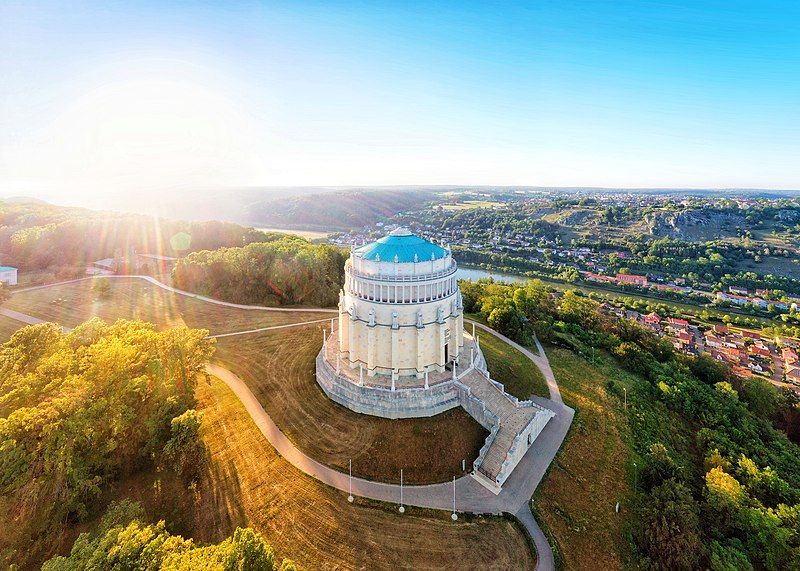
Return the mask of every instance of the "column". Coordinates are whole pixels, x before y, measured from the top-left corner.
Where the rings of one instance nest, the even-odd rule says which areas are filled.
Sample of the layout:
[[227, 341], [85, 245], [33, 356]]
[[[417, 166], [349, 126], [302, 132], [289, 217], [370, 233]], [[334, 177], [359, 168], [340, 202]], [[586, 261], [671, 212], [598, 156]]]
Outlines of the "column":
[[376, 363], [375, 361], [376, 349], [376, 325], [367, 326], [367, 358], [368, 376], [374, 376]]

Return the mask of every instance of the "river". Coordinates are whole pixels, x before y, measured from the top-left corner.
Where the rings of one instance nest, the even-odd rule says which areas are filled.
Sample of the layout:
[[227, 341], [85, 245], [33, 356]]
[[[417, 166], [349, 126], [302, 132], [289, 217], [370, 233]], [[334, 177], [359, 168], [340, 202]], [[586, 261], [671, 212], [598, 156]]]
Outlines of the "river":
[[511, 283], [516, 282], [523, 283], [533, 278], [519, 275], [496, 272], [490, 272], [483, 269], [459, 267], [457, 270], [456, 275], [457, 279], [473, 280], [474, 281], [483, 278], [492, 277], [495, 281]]

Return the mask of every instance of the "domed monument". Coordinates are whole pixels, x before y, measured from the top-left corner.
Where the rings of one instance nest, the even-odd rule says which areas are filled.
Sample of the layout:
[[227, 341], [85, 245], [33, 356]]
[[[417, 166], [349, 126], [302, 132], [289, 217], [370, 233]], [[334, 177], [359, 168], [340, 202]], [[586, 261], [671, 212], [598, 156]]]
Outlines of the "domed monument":
[[473, 475], [496, 492], [531, 445], [553, 413], [529, 401], [520, 401], [505, 392], [502, 385], [491, 379], [476, 335], [464, 333], [463, 304], [456, 277], [457, 265], [449, 249], [414, 235], [406, 229], [398, 228], [375, 242], [353, 249], [345, 265], [345, 282], [340, 294], [338, 328], [325, 337], [316, 365], [318, 383], [331, 399], [357, 412], [390, 418], [433, 416], [459, 405], [491, 432], [474, 465]]
[[456, 266], [449, 250], [420, 238], [403, 229], [398, 229], [378, 241], [355, 250], [345, 269], [345, 286], [340, 299], [340, 315], [339, 326], [340, 351], [347, 355], [348, 366], [363, 368], [368, 376], [389, 375], [396, 381], [407, 376], [422, 378], [426, 372], [443, 372], [451, 363], [457, 363], [464, 345], [462, 303], [455, 276]]

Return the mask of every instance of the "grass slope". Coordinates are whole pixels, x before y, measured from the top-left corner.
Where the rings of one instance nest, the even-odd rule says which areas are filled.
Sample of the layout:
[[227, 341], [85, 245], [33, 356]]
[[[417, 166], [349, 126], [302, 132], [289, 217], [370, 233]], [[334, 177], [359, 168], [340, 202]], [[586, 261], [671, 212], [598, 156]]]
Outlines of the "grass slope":
[[24, 323], [18, 321], [8, 317], [0, 315], [0, 343], [7, 341], [16, 330], [25, 325]]
[[[675, 460], [682, 465], [689, 465], [688, 456], [693, 454], [691, 428], [651, 395], [646, 381], [621, 369], [613, 358], [599, 351], [592, 362], [568, 349], [550, 346], [545, 349], [565, 403], [576, 409], [575, 420], [568, 436], [535, 496], [538, 514], [556, 539], [564, 569], [616, 569], [636, 566], [631, 539], [635, 517], [630, 508], [637, 503], [633, 488], [637, 467], [643, 465], [640, 455], [647, 451], [636, 449], [637, 443], [660, 441], [681, 455]], [[614, 512], [617, 501], [621, 506], [619, 514]], [[627, 410], [624, 405], [627, 388]]]
[[169, 292], [140, 279], [132, 278], [116, 278], [110, 281], [110, 292], [106, 298], [100, 299], [92, 290], [92, 279], [40, 289], [15, 293], [3, 306], [46, 320], [72, 327], [92, 317], [99, 317], [109, 322], [122, 318], [140, 319], [166, 326], [184, 325], [209, 329], [212, 334], [224, 333], [331, 317], [330, 313], [294, 313], [239, 309], [218, 305]]
[[542, 396], [549, 398], [549, 391], [543, 375], [531, 360], [519, 351], [497, 337], [483, 330], [478, 330], [477, 332], [482, 350], [492, 378], [504, 384], [507, 392], [522, 400], [528, 400], [531, 395]]
[[332, 401], [322, 392], [315, 379], [315, 358], [322, 344], [321, 323], [300, 328], [261, 333], [239, 337], [219, 339], [215, 358], [245, 381], [281, 430], [303, 451], [323, 463], [347, 471], [349, 459], [353, 460], [353, 473], [364, 478], [398, 483], [402, 467], [406, 483], [426, 483], [448, 481], [455, 475], [462, 476], [461, 463], [466, 459], [468, 472], [488, 433], [461, 408], [456, 408], [431, 418], [394, 420], [358, 414]]

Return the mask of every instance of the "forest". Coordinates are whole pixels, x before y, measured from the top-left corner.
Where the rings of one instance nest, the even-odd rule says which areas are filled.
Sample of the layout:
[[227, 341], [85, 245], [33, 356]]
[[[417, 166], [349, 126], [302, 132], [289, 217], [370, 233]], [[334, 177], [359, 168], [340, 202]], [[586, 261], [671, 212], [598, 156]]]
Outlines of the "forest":
[[255, 242], [245, 246], [195, 252], [179, 260], [174, 272], [174, 285], [179, 288], [230, 302], [248, 304], [272, 306], [277, 305], [291, 305], [332, 306], [336, 304], [343, 279], [345, 253], [335, 246], [314, 244], [296, 236], [284, 236], [268, 242]]
[[[631, 539], [643, 565], [658, 569], [794, 569], [800, 567], [800, 447], [777, 427], [796, 419], [798, 404], [788, 392], [780, 392], [764, 380], [737, 378], [726, 367], [707, 357], [694, 358], [675, 353], [670, 345], [632, 321], [611, 319], [600, 311], [599, 303], [572, 290], [559, 299], [542, 283], [534, 280], [526, 284], [506, 285], [483, 280], [461, 283], [466, 311], [481, 314], [491, 326], [526, 345], [534, 332], [541, 340], [568, 347], [585, 356], [590, 346], [605, 353], [640, 380], [641, 389], [627, 398], [663, 402], [695, 439], [687, 444], [678, 437], [662, 437], [671, 420], [631, 411], [628, 417], [639, 466], [635, 483], [637, 502]], [[610, 393], [621, 392], [612, 379], [605, 388]]]
[[91, 519], [97, 502], [112, 483], [141, 470], [159, 467], [191, 482], [205, 458], [193, 393], [213, 352], [213, 341], [206, 338], [207, 330], [178, 327], [163, 331], [146, 322], [121, 320], [109, 325], [95, 318], [66, 333], [53, 323], [22, 327], [0, 349], [0, 505], [7, 518], [0, 532], [0, 557], [7, 562], [25, 563], [31, 552], [50, 545], [46, 537], [57, 535], [61, 526]]

